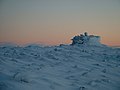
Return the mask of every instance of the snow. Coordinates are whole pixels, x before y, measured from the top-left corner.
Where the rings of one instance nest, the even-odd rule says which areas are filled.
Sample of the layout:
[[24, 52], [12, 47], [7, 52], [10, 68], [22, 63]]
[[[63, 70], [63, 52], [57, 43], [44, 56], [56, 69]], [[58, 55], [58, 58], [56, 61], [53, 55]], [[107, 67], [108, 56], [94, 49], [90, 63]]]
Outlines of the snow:
[[120, 74], [120, 49], [118, 48], [113, 48], [106, 46], [86, 45], [70, 45], [50, 46], [33, 45], [21, 46], [13, 46], [11, 47], [7, 45], [1, 45], [0, 48], [0, 90], [120, 90], [120, 78], [119, 80]]
[[92, 37], [89, 39], [89, 45], [95, 45], [100, 46], [101, 45], [100, 41], [100, 37], [94, 37], [96, 36]]
[[85, 44], [89, 45], [102, 46], [104, 45], [100, 43], [100, 38], [102, 37], [93, 35], [88, 35], [88, 33], [86, 32], [83, 34], [82, 34], [72, 37], [74, 38], [70, 40], [72, 40], [72, 45], [81, 44], [87, 45]]

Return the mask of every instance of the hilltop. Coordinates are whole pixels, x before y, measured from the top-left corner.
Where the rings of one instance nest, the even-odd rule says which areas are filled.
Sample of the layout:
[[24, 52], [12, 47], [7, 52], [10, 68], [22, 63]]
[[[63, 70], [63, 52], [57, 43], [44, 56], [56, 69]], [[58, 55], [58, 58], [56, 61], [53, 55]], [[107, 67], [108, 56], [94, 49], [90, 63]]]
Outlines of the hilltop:
[[6, 45], [8, 46], [2, 45], [0, 47], [0, 90], [119, 90], [120, 88], [120, 78], [119, 80], [120, 74], [120, 49], [116, 48], [112, 48], [107, 46], [95, 44], [96, 45], [90, 44], [78, 44], [75, 43], [70, 45], [50, 46], [29, 45], [27, 46], [12, 46]]

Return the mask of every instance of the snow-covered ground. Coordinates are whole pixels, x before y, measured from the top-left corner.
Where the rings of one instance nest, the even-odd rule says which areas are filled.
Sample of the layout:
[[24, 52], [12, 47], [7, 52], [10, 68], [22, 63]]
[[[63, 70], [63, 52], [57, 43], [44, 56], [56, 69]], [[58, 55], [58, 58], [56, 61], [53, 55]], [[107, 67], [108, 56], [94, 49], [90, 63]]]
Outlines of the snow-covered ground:
[[105, 46], [101, 46], [73, 45], [75, 46], [70, 45], [52, 46], [50, 47], [46, 46], [30, 45], [22, 47], [18, 46], [6, 45], [8, 46], [1, 45], [0, 48], [0, 90], [120, 90], [120, 49], [118, 48], [112, 48]]

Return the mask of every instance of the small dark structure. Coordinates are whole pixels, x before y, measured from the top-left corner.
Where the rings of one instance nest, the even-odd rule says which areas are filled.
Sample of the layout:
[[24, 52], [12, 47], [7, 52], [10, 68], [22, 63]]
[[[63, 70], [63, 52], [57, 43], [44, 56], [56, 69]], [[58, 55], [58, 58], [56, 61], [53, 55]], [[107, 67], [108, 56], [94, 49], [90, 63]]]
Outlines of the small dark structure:
[[82, 34], [75, 36], [71, 39], [72, 41], [72, 45], [78, 44], [82, 44], [95, 45], [101, 45], [100, 40], [100, 36], [88, 35], [88, 33], [86, 32], [83, 34]]

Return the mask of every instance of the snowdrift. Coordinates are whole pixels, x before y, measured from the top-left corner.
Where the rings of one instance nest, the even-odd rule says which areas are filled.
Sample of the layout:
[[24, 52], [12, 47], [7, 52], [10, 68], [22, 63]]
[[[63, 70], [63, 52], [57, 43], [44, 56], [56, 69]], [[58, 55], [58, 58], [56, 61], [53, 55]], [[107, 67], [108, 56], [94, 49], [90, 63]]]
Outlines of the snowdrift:
[[120, 90], [120, 49], [118, 48], [112, 48], [105, 46], [96, 46], [88, 45], [90, 46], [82, 45], [70, 45], [50, 46], [52, 47], [47, 46], [29, 45], [24, 47], [16, 46], [11, 46], [13, 47], [1, 45], [3, 46], [0, 46], [0, 90]]

